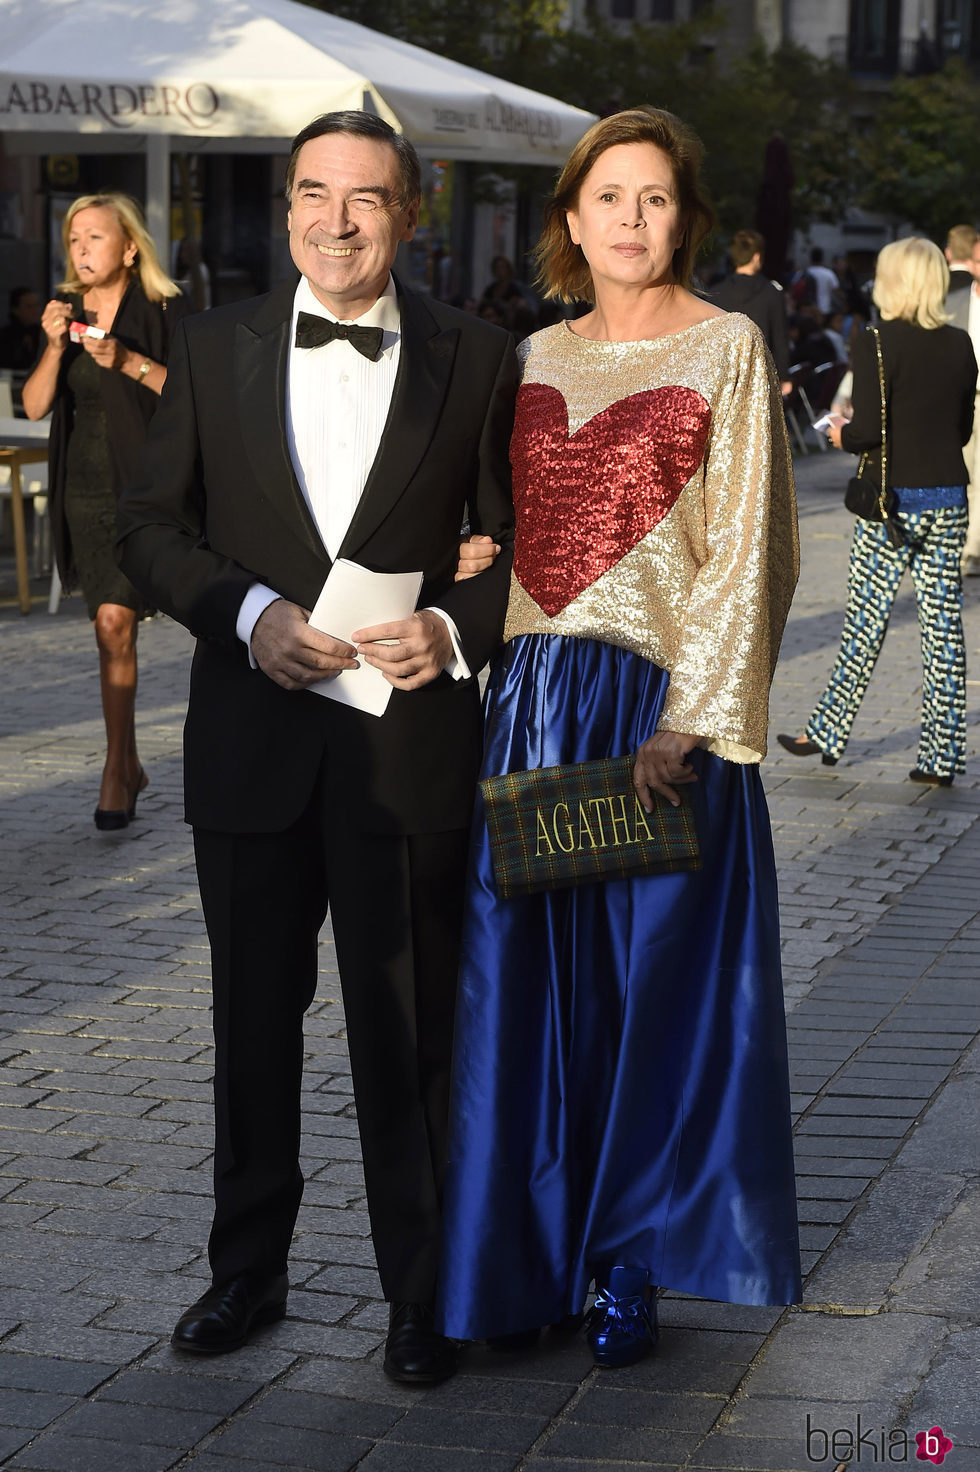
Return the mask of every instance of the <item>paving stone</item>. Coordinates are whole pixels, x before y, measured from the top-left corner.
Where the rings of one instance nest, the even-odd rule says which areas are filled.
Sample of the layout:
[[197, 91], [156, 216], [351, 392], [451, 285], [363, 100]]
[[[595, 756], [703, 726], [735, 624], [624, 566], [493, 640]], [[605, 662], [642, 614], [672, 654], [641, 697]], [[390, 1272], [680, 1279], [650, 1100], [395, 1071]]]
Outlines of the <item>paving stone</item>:
[[870, 1317], [848, 1317], [798, 1313], [791, 1315], [751, 1376], [747, 1386], [751, 1394], [770, 1395], [774, 1394], [858, 1403], [871, 1402], [894, 1393], [908, 1393], [926, 1372], [946, 1330], [942, 1320], [931, 1314], [881, 1314]]
[[175, 1465], [177, 1457], [173, 1449], [96, 1441], [85, 1438], [73, 1438], [54, 1433], [41, 1436], [32, 1446], [18, 1454], [9, 1465], [17, 1469], [28, 1469], [32, 1472], [164, 1472]]
[[458, 1413], [480, 1412], [485, 1413], [554, 1417], [569, 1400], [569, 1390], [567, 1386], [537, 1381], [501, 1380], [490, 1376], [458, 1375], [427, 1391], [424, 1404], [426, 1408], [448, 1409]]
[[58, 1429], [60, 1434], [72, 1437], [91, 1437], [110, 1442], [139, 1445], [155, 1445], [184, 1449], [192, 1447], [219, 1424], [222, 1418], [220, 1412], [171, 1407], [161, 1408], [146, 1404], [139, 1406], [115, 1403], [107, 1399], [97, 1399], [79, 1406], [63, 1417]]
[[349, 1359], [363, 1359], [376, 1349], [385, 1337], [383, 1331], [371, 1332], [311, 1323], [297, 1322], [288, 1317], [269, 1328], [264, 1336], [265, 1342], [276, 1348], [285, 1349]]
[[70, 1395], [0, 1388], [0, 1426], [7, 1427], [42, 1429], [74, 1404], [74, 1397]]
[[159, 1407], [190, 1411], [214, 1412], [222, 1416], [228, 1416], [264, 1388], [262, 1382], [243, 1380], [225, 1382], [212, 1377], [197, 1376], [191, 1373], [173, 1373], [136, 1369], [117, 1376], [99, 1391], [99, 1401], [116, 1401], [141, 1407]]
[[[953, 1442], [959, 1461], [962, 1448], [968, 1447], [980, 1450], [980, 1408], [977, 1396], [977, 1365], [980, 1361], [980, 1329], [974, 1327], [952, 1332], [931, 1367], [929, 1375], [915, 1395], [907, 1419], [910, 1433], [940, 1424]], [[950, 1454], [950, 1465], [955, 1466], [954, 1457]]]
[[868, 1178], [861, 1176], [824, 1176], [812, 1174], [804, 1174], [797, 1172], [797, 1193], [800, 1201], [817, 1200], [826, 1200], [855, 1201], [864, 1191]]
[[587, 1388], [583, 1396], [575, 1405], [572, 1414], [574, 1421], [609, 1427], [637, 1428], [706, 1433], [726, 1407], [726, 1397], [697, 1394], [669, 1394], [612, 1387], [600, 1383]]
[[426, 1447], [420, 1461], [420, 1448], [396, 1444], [387, 1441], [377, 1445], [357, 1466], [359, 1472], [423, 1472], [460, 1472], [513, 1472], [514, 1460], [512, 1454], [487, 1451], [474, 1452], [454, 1447], [450, 1449]]
[[248, 1457], [274, 1461], [283, 1468], [314, 1468], [318, 1472], [346, 1472], [360, 1461], [371, 1448], [371, 1440], [331, 1434], [327, 1432], [270, 1424], [259, 1421], [253, 1412], [246, 1414], [208, 1443], [208, 1451], [217, 1456], [234, 1459]]
[[980, 1078], [971, 1073], [951, 1080], [919, 1124], [897, 1159], [906, 1167], [950, 1169], [976, 1172], [980, 1170]]
[[347, 1293], [380, 1298], [382, 1292], [377, 1272], [375, 1268], [336, 1264], [330, 1264], [307, 1283], [307, 1288], [338, 1293]]
[[506, 1452], [516, 1456], [522, 1456], [548, 1428], [550, 1419], [547, 1414], [517, 1414], [495, 1415], [469, 1409], [462, 1413], [445, 1405], [424, 1403], [403, 1413], [386, 1438], [386, 1442], [425, 1447], [435, 1446], [465, 1449], [481, 1452]]
[[33, 1438], [34, 1433], [31, 1429], [7, 1427], [0, 1427], [0, 1459], [6, 1459], [10, 1457]]
[[97, 1356], [121, 1366], [129, 1364], [155, 1343], [147, 1336], [59, 1324], [55, 1321], [27, 1325], [17, 1330], [4, 1341], [4, 1348], [20, 1354], [41, 1355], [55, 1355], [69, 1359], [90, 1360]]
[[24, 1354], [10, 1353], [4, 1348], [0, 1353], [0, 1386], [79, 1397], [87, 1395], [116, 1372], [116, 1365], [103, 1363], [79, 1363], [54, 1357], [40, 1357]]
[[535, 1452], [544, 1462], [553, 1457], [576, 1458], [587, 1460], [637, 1462], [654, 1455], [661, 1461], [683, 1465], [697, 1447], [700, 1438], [697, 1434], [668, 1430], [652, 1435], [649, 1429], [640, 1429], [593, 1425], [566, 1419], [553, 1431]]
[[686, 1329], [732, 1331], [737, 1334], [761, 1335], [769, 1332], [785, 1312], [780, 1307], [739, 1305], [665, 1294], [658, 1300], [658, 1312], [661, 1328], [679, 1327]]
[[729, 1472], [735, 1469], [749, 1469], [753, 1472], [813, 1472], [814, 1462], [806, 1455], [805, 1438], [744, 1437], [723, 1433], [714, 1433], [696, 1452], [688, 1465], [700, 1472]]
[[[407, 1408], [418, 1404], [420, 1395], [437, 1395], [445, 1389], [444, 1385], [421, 1393], [418, 1387], [402, 1385], [384, 1376], [379, 1356], [363, 1362], [343, 1362], [329, 1359], [321, 1360], [296, 1361], [293, 1369], [279, 1381], [280, 1387], [290, 1391], [302, 1391], [347, 1398], [353, 1401]], [[462, 1386], [470, 1379], [466, 1374], [460, 1374], [447, 1384]], [[565, 1400], [571, 1392], [568, 1386], [557, 1386]]]
[[980, 1184], [977, 1184], [936, 1229], [932, 1236], [911, 1255], [896, 1279], [894, 1289], [896, 1306], [930, 1313], [943, 1312], [953, 1316], [980, 1316]]
[[237, 1472], [281, 1472], [281, 1464], [276, 1461], [259, 1461], [237, 1455], [233, 1461], [223, 1456], [206, 1453], [200, 1455], [196, 1455], [192, 1464], [193, 1472], [232, 1472], [232, 1468]]

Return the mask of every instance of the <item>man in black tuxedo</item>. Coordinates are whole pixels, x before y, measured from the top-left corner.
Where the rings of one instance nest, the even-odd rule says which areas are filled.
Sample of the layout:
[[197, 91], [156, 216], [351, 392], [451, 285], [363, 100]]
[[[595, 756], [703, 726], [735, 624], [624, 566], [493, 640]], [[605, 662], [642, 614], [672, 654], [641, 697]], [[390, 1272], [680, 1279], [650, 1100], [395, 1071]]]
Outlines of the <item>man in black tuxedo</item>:
[[[329, 901], [343, 990], [352, 1073], [375, 1251], [391, 1317], [384, 1369], [396, 1379], [429, 1384], [453, 1372], [456, 1350], [432, 1329], [452, 1026], [467, 840], [482, 735], [476, 675], [500, 638], [506, 604], [512, 515], [507, 457], [517, 370], [510, 334], [401, 288], [389, 273], [399, 244], [414, 234], [420, 196], [420, 169], [413, 148], [376, 116], [349, 111], [317, 118], [295, 139], [287, 179], [290, 249], [301, 279], [260, 298], [190, 317], [177, 334], [147, 453], [145, 483], [126, 493], [120, 511], [121, 562], [134, 584], [197, 636], [185, 733], [185, 795], [212, 955], [215, 1067], [215, 1213], [208, 1247], [214, 1285], [178, 1322], [172, 1342], [180, 1349], [215, 1354], [241, 1346], [252, 1328], [285, 1313], [287, 1255], [304, 1182], [298, 1166], [303, 1014], [315, 995], [317, 938]], [[408, 621], [356, 631], [352, 645], [317, 632], [306, 619], [338, 555], [380, 572], [424, 571], [417, 611]], [[375, 665], [394, 688], [381, 718], [324, 698], [305, 687], [361, 661]], [[454, 583], [460, 530], [465, 520], [505, 548], [487, 573]]]

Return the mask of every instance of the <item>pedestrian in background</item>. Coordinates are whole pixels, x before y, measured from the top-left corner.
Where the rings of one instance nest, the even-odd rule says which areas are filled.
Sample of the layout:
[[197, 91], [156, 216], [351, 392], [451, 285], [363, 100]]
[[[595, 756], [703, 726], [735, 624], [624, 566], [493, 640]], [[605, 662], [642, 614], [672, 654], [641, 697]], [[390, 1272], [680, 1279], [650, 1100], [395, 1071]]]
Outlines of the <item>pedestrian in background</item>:
[[714, 287], [711, 292], [712, 300], [725, 311], [739, 311], [750, 317], [760, 329], [772, 355], [782, 394], [786, 396], [791, 392], [789, 340], [784, 293], [764, 275], [765, 241], [758, 232], [745, 229], [736, 232], [729, 251], [735, 268], [733, 274]]
[[[136, 750], [137, 622], [151, 610], [118, 566], [115, 555], [117, 498], [134, 477], [149, 427], [167, 376], [167, 359], [176, 324], [187, 310], [178, 286], [164, 273], [137, 203], [121, 193], [104, 193], [77, 198], [66, 213], [62, 229], [67, 275], [43, 310], [41, 325], [47, 343], [36, 368], [23, 387], [23, 405], [28, 418], [38, 420], [50, 411], [49, 478], [53, 539], [59, 575], [66, 588], [79, 581], [96, 634], [107, 748], [94, 822], [101, 831], [124, 829], [135, 815], [137, 798], [148, 782]], [[73, 322], [84, 330], [70, 332]]]
[[0, 368], [22, 373], [33, 368], [37, 360], [40, 343], [41, 305], [39, 295], [32, 287], [18, 286], [11, 289], [9, 303], [9, 321], [0, 331]]
[[812, 284], [814, 302], [824, 322], [829, 317], [835, 306], [840, 304], [840, 284], [836, 273], [824, 264], [824, 250], [820, 247], [813, 247], [810, 253], [810, 264], [805, 275]]
[[[972, 430], [978, 367], [968, 335], [950, 323], [943, 309], [949, 274], [942, 252], [931, 242], [914, 236], [885, 246], [878, 258], [873, 295], [882, 317], [879, 329], [886, 405], [888, 484], [897, 497], [901, 544], [894, 547], [882, 522], [855, 518], [846, 609], [840, 647], [830, 679], [800, 736], [778, 735], [779, 744], [796, 756], [821, 755], [824, 764], [834, 765], [843, 753], [885, 636], [893, 603], [905, 569], [911, 573], [917, 601], [922, 657], [922, 726], [912, 781], [947, 786], [966, 768], [966, 679], [960, 562], [967, 524], [966, 473], [962, 450]], [[874, 330], [869, 328], [854, 344], [852, 420], [834, 419], [827, 435], [836, 448], [870, 455], [870, 476], [881, 481], [881, 393]]]
[[[975, 401], [973, 431], [964, 452], [968, 475], [968, 526], [960, 568], [965, 576], [980, 576], [980, 393]], [[980, 363], [980, 238], [972, 231], [973, 238], [967, 262], [969, 269], [964, 284], [949, 292], [946, 301], [946, 309], [953, 325], [968, 332], [976, 357]], [[956, 227], [964, 232], [971, 227]]]
[[[479, 300], [482, 315], [487, 320], [498, 321], [510, 329], [518, 309], [530, 305], [525, 286], [517, 279], [514, 266], [508, 257], [499, 254], [491, 260], [492, 278], [485, 288]], [[499, 309], [500, 317], [491, 317], [481, 309], [489, 304]]]
[[973, 257], [978, 240], [977, 230], [971, 224], [960, 224], [950, 228], [944, 253], [949, 267], [950, 279], [950, 292], [966, 289], [972, 285], [976, 275], [976, 270]]

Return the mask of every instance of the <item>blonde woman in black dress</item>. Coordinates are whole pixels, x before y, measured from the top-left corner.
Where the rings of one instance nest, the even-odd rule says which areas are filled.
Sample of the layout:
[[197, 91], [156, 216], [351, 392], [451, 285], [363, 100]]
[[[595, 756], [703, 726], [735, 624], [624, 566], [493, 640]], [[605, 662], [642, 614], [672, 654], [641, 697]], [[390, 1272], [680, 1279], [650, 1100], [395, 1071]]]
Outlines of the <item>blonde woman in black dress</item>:
[[[94, 820], [100, 831], [123, 829], [134, 818], [137, 797], [148, 781], [137, 754], [134, 717], [137, 676], [136, 643], [138, 622], [149, 610], [117, 565], [114, 552], [117, 496], [133, 476], [149, 423], [166, 379], [166, 359], [177, 322], [187, 309], [178, 288], [163, 272], [137, 204], [126, 196], [114, 193], [79, 197], [68, 209], [62, 230], [67, 269], [57, 297], [46, 303], [41, 322], [47, 345], [23, 390], [26, 415], [35, 421], [52, 412], [49, 452], [52, 522], [58, 569], [64, 584], [80, 583], [96, 633], [107, 750]], [[70, 334], [72, 321], [99, 330], [96, 334]]]

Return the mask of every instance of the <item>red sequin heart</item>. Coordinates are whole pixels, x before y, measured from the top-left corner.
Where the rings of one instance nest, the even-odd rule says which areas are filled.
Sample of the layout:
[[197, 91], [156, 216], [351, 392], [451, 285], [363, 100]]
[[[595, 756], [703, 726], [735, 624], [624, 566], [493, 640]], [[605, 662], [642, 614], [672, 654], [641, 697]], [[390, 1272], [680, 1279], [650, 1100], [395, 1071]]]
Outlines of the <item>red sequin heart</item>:
[[615, 565], [665, 517], [702, 461], [710, 425], [710, 406], [699, 393], [676, 385], [633, 394], [600, 412], [569, 437], [567, 406], [562, 394], [552, 386], [534, 383], [520, 387], [511, 449], [517, 529], [514, 569], [519, 582], [549, 617], [553, 617]]

